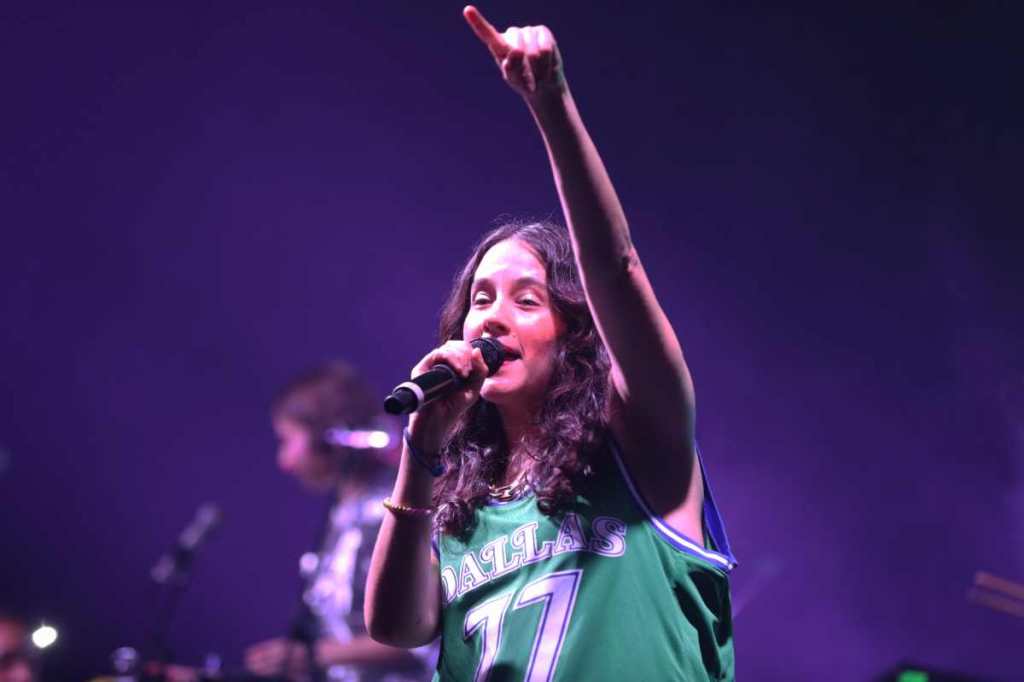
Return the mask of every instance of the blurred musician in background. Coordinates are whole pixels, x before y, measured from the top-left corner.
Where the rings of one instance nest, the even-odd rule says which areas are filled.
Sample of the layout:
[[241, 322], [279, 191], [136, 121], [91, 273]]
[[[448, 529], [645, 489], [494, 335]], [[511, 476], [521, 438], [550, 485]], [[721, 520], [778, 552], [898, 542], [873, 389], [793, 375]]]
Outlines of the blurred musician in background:
[[36, 682], [35, 669], [31, 646], [28, 637], [28, 629], [24, 621], [13, 615], [0, 613], [0, 682]]
[[330, 680], [334, 682], [411, 682], [430, 678], [437, 649], [430, 646], [411, 651], [379, 644], [368, 637], [363, 618], [364, 589], [370, 558], [383, 513], [381, 502], [389, 493], [394, 476], [395, 438], [382, 429], [379, 404], [352, 366], [335, 361], [301, 375], [285, 386], [272, 404], [271, 418], [278, 441], [277, 464], [281, 470], [299, 480], [311, 492], [332, 494], [335, 500], [330, 510], [318, 552], [305, 555], [301, 563], [304, 585], [300, 611], [287, 634], [252, 646], [245, 652], [245, 667], [251, 674], [299, 680]]

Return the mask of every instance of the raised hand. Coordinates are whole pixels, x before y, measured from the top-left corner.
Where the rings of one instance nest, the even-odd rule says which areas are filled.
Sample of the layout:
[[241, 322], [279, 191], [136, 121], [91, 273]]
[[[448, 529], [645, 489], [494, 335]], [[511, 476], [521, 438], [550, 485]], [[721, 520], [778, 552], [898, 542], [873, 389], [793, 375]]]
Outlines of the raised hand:
[[463, 14], [469, 26], [493, 56], [506, 82], [516, 91], [529, 100], [564, 91], [565, 83], [561, 57], [551, 30], [544, 26], [510, 27], [500, 34], [473, 5], [464, 7]]

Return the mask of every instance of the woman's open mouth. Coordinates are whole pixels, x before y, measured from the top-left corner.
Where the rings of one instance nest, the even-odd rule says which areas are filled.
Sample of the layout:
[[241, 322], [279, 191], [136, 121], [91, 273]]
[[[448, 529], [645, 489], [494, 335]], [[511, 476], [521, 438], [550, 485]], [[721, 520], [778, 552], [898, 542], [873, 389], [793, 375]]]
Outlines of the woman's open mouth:
[[510, 362], [521, 359], [521, 356], [518, 350], [514, 349], [509, 346], [505, 344], [501, 344], [504, 352], [504, 362]]

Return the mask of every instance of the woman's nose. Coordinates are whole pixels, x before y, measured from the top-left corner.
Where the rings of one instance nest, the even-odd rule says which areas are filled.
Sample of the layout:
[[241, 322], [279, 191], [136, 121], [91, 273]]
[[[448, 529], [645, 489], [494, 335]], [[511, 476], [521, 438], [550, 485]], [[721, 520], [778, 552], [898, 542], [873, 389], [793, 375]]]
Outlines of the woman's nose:
[[482, 324], [482, 332], [492, 336], [502, 336], [507, 334], [509, 330], [509, 325], [507, 321], [506, 308], [500, 301], [490, 307], [485, 314]]

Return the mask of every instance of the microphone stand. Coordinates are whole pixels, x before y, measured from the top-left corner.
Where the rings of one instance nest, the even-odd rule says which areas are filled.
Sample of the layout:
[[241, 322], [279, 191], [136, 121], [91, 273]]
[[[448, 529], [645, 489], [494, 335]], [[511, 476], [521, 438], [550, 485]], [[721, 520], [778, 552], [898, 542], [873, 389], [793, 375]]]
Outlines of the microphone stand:
[[[316, 651], [315, 646], [316, 636], [311, 627], [313, 615], [304, 601], [300, 605], [287, 634], [287, 639], [300, 645], [306, 650], [308, 682], [326, 682], [326, 671], [321, 667], [316, 659]], [[285, 660], [281, 673], [287, 677], [292, 661], [293, 653], [289, 649], [289, 653]]]
[[147, 675], [145, 679], [151, 679], [155, 682], [165, 680], [164, 669], [168, 662], [173, 658], [168, 643], [168, 637], [173, 619], [183, 594], [189, 583], [188, 574], [184, 573], [180, 579], [157, 585], [154, 614], [144, 651], [150, 652], [149, 660], [155, 663], [157, 672], [155, 678]]
[[182, 596], [190, 583], [191, 571], [195, 552], [214, 528], [220, 523], [220, 510], [216, 505], [208, 503], [199, 507], [194, 519], [182, 533], [172, 552], [162, 556], [150, 573], [157, 590], [154, 600], [155, 604], [154, 614], [143, 651], [151, 653], [157, 672], [154, 678], [144, 673], [145, 679], [160, 682], [165, 679], [164, 668], [173, 659], [168, 644], [168, 635]]

